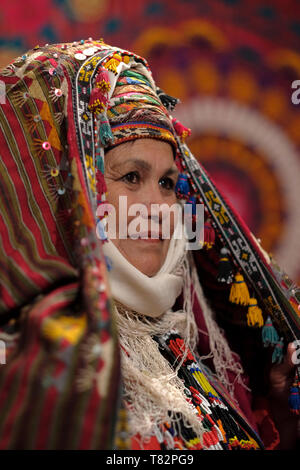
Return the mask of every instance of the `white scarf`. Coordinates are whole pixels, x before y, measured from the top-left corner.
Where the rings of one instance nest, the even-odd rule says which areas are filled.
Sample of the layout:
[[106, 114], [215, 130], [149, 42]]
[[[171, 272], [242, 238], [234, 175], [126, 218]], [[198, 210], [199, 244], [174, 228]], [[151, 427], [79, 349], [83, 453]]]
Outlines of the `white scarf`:
[[181, 293], [183, 286], [183, 278], [180, 269], [180, 265], [185, 255], [186, 237], [180, 216], [176, 227], [172, 236], [165, 261], [157, 274], [152, 277], [143, 274], [128, 261], [111, 241], [109, 241], [103, 245], [104, 254], [111, 262], [112, 268], [109, 274], [110, 285], [113, 299], [130, 309], [142, 314], [155, 318], [167, 311], [174, 305], [176, 299]]

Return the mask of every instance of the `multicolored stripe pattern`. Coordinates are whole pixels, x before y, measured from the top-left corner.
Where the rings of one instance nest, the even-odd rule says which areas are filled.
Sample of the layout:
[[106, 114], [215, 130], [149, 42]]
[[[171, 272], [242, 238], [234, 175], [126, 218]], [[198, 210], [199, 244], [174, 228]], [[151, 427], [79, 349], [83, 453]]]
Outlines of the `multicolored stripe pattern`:
[[[178, 412], [175, 424], [166, 423], [159, 425], [151, 440], [151, 448], [165, 450], [256, 450], [263, 449], [263, 445], [259, 438], [248, 423], [242, 412], [233, 405], [231, 400], [223, 388], [222, 393], [215, 387], [216, 379], [212, 380], [210, 371], [199, 360], [186, 345], [183, 339], [175, 329], [163, 335], [152, 337], [157, 342], [160, 352], [170, 364], [172, 368], [177, 370], [178, 377], [182, 380], [185, 387], [186, 401], [195, 408], [195, 412], [202, 424], [205, 430], [202, 436], [198, 436], [191, 427], [187, 426], [182, 416]], [[132, 439], [134, 444], [139, 442], [140, 448], [147, 448], [148, 443], [141, 442], [139, 435]], [[182, 363], [183, 354], [185, 357]]]
[[3, 69], [0, 76], [6, 87], [5, 101], [0, 108], [0, 280], [0, 339], [6, 346], [5, 364], [0, 364], [0, 449], [105, 449], [112, 447], [119, 397], [119, 355], [116, 332], [111, 317], [110, 301], [107, 292], [106, 270], [95, 228], [95, 219], [84, 175], [74, 119], [75, 111], [71, 94], [72, 84], [80, 63], [80, 54], [96, 45], [88, 41], [81, 43], [35, 48]]

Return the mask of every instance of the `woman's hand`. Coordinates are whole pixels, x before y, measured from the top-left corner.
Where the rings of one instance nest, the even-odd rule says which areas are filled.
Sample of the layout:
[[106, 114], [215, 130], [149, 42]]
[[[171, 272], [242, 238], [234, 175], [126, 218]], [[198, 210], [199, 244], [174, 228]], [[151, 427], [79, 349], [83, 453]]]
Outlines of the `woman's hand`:
[[281, 449], [291, 449], [296, 445], [297, 437], [297, 432], [298, 416], [293, 415], [289, 409], [288, 402], [289, 393], [293, 382], [295, 371], [295, 366], [292, 360], [292, 356], [295, 350], [293, 343], [290, 343], [287, 348], [287, 352], [282, 363], [272, 366], [269, 377], [270, 381], [270, 388], [269, 395], [271, 412], [280, 435]]
[[282, 400], [289, 396], [289, 390], [292, 384], [294, 376], [295, 370], [295, 366], [292, 360], [292, 356], [295, 350], [293, 343], [289, 343], [286, 354], [282, 363], [272, 366], [270, 373], [270, 395], [275, 398]]

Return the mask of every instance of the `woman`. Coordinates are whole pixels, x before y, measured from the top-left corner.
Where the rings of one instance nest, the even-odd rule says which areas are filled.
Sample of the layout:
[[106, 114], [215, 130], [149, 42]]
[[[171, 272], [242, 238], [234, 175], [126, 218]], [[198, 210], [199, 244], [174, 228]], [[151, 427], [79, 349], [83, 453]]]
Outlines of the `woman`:
[[[241, 309], [248, 310], [248, 323], [261, 326], [263, 319], [255, 297], [250, 297], [246, 281], [252, 294], [256, 293], [266, 321], [262, 336], [279, 352], [281, 345], [269, 315], [287, 342], [297, 338], [299, 321], [285, 295], [256, 241], [193, 158], [184, 142], [187, 130], [168, 114], [176, 101], [157, 89], [146, 62], [134, 54], [90, 40], [39, 48], [17, 59], [1, 73], [7, 87], [7, 99], [2, 108], [3, 198], [1, 223], [3, 272], [1, 313], [2, 335], [7, 344], [7, 363], [1, 371], [1, 448], [111, 448], [116, 441], [116, 447], [162, 449], [262, 449], [238, 358], [231, 351], [213, 316], [207, 300], [222, 313], [229, 305], [235, 321]], [[171, 218], [169, 239], [162, 236], [162, 226], [177, 198], [185, 200], [195, 209], [195, 204], [203, 203], [206, 208], [205, 250], [187, 253], [181, 218]], [[96, 223], [94, 214], [110, 203], [134, 227], [135, 216], [121, 211], [120, 196], [126, 196], [129, 209], [134, 203], [143, 204], [144, 233], [138, 230], [134, 237], [120, 238], [120, 225], [116, 226], [116, 238], [100, 244], [95, 234], [103, 234], [103, 220]], [[291, 348], [285, 360], [271, 371], [270, 402], [282, 400], [289, 382], [288, 377], [294, 370]], [[296, 418], [287, 414], [287, 404], [279, 420], [290, 443], [296, 435]], [[266, 437], [268, 448], [276, 447], [278, 434]], [[165, 204], [163, 212], [152, 212], [152, 204]], [[113, 424], [120, 405], [121, 413], [116, 432]], [[120, 368], [123, 381], [122, 395], [118, 386]], [[216, 257], [219, 253], [220, 273], [216, 273]], [[102, 250], [109, 270], [108, 282]], [[157, 238], [148, 240], [151, 228]], [[258, 413], [260, 424], [268, 418]], [[296, 383], [293, 392], [298, 400]]]

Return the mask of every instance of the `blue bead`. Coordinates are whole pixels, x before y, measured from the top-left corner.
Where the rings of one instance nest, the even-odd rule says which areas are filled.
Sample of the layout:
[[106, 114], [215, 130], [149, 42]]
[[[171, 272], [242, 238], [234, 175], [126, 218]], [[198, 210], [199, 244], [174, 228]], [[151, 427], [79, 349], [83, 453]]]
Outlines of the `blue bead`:
[[300, 409], [300, 398], [299, 389], [300, 388], [292, 386], [290, 390], [289, 401], [288, 399], [290, 409], [294, 411], [299, 411]]

